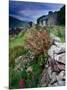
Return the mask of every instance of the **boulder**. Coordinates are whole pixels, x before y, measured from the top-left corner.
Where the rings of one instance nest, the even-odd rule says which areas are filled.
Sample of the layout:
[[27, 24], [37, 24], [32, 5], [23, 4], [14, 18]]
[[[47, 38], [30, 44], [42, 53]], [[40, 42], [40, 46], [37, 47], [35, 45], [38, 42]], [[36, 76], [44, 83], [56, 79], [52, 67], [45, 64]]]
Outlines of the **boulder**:
[[58, 67], [58, 63], [53, 59], [49, 57], [48, 62], [50, 68], [51, 66], [51, 71], [54, 72], [52, 71], [56, 72], [59, 72], [60, 71]]
[[40, 82], [41, 86], [45, 86], [49, 83], [50, 79], [48, 72], [47, 68], [46, 70], [45, 68], [42, 73]]
[[63, 64], [58, 64], [57, 66], [60, 71], [65, 70], [65, 65]]
[[59, 48], [61, 49], [59, 50], [63, 50], [61, 51], [65, 52], [65, 47], [66, 47], [65, 43], [54, 42], [54, 45]]
[[57, 82], [56, 72], [53, 72], [51, 76], [51, 82], [49, 83], [53, 84], [56, 80]]
[[52, 58], [54, 58], [54, 53], [58, 53], [60, 49], [54, 45], [52, 45], [48, 51], [48, 55]]
[[51, 80], [52, 76], [52, 71], [51, 67], [48, 67], [48, 74]]
[[[62, 45], [61, 47], [61, 45], [58, 47], [54, 45], [52, 45], [48, 51], [48, 55], [53, 59], [57, 58], [65, 59], [65, 45]], [[66, 60], [61, 60], [64, 61]], [[64, 58], [62, 58], [62, 57], [63, 57]]]
[[56, 55], [54, 58], [56, 61], [60, 63], [65, 64], [65, 53], [61, 53], [63, 54]]
[[58, 81], [58, 86], [65, 86], [65, 81], [61, 80]]
[[65, 75], [65, 71], [61, 71], [59, 74], [58, 76], [57, 74], [57, 81], [62, 80], [63, 80]]

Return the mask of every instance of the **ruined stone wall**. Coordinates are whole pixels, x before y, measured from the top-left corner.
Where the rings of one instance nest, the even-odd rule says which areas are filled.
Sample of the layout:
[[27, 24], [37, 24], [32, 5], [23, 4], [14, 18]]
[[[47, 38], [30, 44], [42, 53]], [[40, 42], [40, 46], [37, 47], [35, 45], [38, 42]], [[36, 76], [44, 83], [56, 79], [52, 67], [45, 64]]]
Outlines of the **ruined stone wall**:
[[52, 26], [57, 25], [57, 14], [52, 14], [54, 15], [48, 15], [48, 19], [47, 24], [48, 26]]
[[43, 16], [41, 17], [37, 20], [37, 24], [41, 26], [52, 26], [57, 25], [57, 21], [58, 23], [57, 18], [57, 13], [52, 13], [54, 14], [48, 14], [47, 16]]

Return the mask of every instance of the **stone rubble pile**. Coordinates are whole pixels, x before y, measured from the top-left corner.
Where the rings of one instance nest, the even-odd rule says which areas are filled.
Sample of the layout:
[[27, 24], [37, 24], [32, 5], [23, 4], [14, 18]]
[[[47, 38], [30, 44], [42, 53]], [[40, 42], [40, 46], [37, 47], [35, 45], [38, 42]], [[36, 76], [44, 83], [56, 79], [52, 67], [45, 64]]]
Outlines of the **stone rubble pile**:
[[[48, 54], [49, 56], [47, 65], [45, 65], [45, 69], [43, 71], [41, 81], [41, 86], [50, 86], [48, 87], [57, 86], [64, 86], [65, 84], [65, 43], [61, 43], [61, 40], [60, 39], [55, 37], [54, 39], [53, 37], [53, 44], [48, 51]], [[46, 85], [45, 83], [46, 81]]]

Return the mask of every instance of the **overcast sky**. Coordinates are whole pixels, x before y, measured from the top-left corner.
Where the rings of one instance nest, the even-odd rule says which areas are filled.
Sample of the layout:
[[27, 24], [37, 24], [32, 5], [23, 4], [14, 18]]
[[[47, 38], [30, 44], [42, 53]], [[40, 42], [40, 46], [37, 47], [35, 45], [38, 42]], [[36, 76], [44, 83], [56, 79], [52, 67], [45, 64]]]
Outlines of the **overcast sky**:
[[49, 11], [54, 11], [52, 12], [60, 10], [61, 7], [63, 7], [63, 4], [57, 4], [43, 3], [36, 3], [30, 2], [16, 1], [12, 1], [10, 0], [9, 3], [9, 15], [14, 17], [20, 20], [29, 21], [31, 21], [36, 22], [37, 18], [43, 15], [47, 15]]

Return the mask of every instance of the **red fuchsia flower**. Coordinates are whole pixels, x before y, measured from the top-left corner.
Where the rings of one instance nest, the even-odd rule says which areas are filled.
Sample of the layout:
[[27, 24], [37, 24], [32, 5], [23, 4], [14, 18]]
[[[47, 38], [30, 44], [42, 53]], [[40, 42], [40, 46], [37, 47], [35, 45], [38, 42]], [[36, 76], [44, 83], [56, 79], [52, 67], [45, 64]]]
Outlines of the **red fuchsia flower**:
[[25, 87], [25, 83], [24, 79], [21, 79], [19, 82], [19, 88], [24, 88]]

